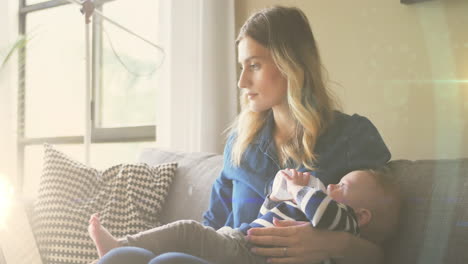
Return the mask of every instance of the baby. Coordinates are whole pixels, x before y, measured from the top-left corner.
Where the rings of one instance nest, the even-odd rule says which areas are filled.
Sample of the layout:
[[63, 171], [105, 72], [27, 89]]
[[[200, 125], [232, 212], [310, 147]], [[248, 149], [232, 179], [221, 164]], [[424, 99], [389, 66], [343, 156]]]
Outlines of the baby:
[[363, 237], [375, 243], [380, 243], [389, 237], [396, 227], [399, 208], [399, 200], [395, 186], [385, 171], [365, 170], [353, 171], [345, 175], [338, 184], [329, 184], [326, 189], [319, 179], [312, 176], [308, 172], [303, 173], [292, 169], [280, 170], [275, 177], [271, 195], [266, 198], [260, 210], [259, 218], [249, 224], [244, 224], [235, 229], [226, 226], [216, 230], [191, 220], [184, 220], [175, 222], [120, 239], [113, 237], [100, 223], [98, 214], [92, 215], [89, 224], [89, 233], [97, 248], [100, 258], [113, 248], [124, 246], [133, 246], [147, 249], [158, 255], [163, 253], [176, 251], [191, 254], [216, 263], [265, 263], [266, 258], [250, 253], [250, 246], [245, 238], [248, 230], [253, 227], [260, 227], [273, 226], [273, 219], [303, 221], [309, 221], [313, 227], [339, 231], [346, 231]]

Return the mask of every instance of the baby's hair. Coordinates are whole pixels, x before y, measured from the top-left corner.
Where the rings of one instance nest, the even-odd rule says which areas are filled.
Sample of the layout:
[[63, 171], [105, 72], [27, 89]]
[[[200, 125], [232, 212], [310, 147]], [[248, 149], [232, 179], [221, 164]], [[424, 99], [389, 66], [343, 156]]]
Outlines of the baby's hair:
[[386, 194], [389, 193], [398, 193], [399, 191], [398, 185], [396, 181], [396, 178], [389, 167], [388, 166], [384, 166], [376, 169], [368, 169], [364, 171], [368, 172], [371, 176], [372, 175], [378, 185], [383, 189]]
[[396, 178], [391, 169], [387, 165], [376, 169], [369, 169], [363, 170], [369, 173], [374, 179], [376, 183], [383, 191], [383, 198], [378, 200], [377, 208], [374, 212], [374, 220], [377, 221], [376, 225], [377, 239], [374, 239], [379, 243], [389, 239], [393, 235], [395, 234], [398, 228], [398, 223], [400, 208], [400, 195], [399, 186], [396, 180]]

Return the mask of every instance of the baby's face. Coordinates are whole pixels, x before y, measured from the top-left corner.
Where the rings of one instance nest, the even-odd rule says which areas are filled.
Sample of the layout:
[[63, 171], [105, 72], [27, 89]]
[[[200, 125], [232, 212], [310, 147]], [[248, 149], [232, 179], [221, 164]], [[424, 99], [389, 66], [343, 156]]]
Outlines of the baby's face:
[[380, 195], [380, 189], [375, 180], [369, 172], [363, 171], [352, 171], [344, 176], [338, 184], [329, 184], [327, 187], [327, 193], [330, 197], [336, 201], [350, 206], [355, 209], [358, 208], [367, 208], [367, 206], [375, 197], [375, 195]]

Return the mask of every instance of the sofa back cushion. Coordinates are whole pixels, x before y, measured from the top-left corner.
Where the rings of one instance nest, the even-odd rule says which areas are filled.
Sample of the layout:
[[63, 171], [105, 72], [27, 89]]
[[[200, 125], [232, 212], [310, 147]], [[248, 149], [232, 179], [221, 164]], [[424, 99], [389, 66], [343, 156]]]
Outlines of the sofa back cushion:
[[[426, 160], [414, 161], [402, 160], [392, 161], [390, 165], [401, 186], [402, 200], [403, 206], [400, 219], [400, 227], [395, 237], [384, 246], [387, 264], [444, 263], [468, 263], [468, 159], [456, 160]], [[211, 186], [222, 169], [222, 156], [217, 154], [176, 152], [153, 149], [146, 149], [140, 157], [140, 161], [150, 164], [156, 164], [166, 162], [178, 162], [179, 166], [161, 217], [162, 221], [167, 222], [182, 219], [188, 219], [201, 220], [203, 212], [208, 208]]]
[[178, 167], [163, 210], [160, 216], [161, 223], [167, 223], [183, 219], [191, 219], [201, 221], [203, 213], [208, 209], [212, 185], [221, 172], [223, 156], [211, 153], [202, 153], [198, 152], [194, 153], [168, 151], [150, 148], [143, 150], [138, 160], [150, 165], [168, 162], [178, 162]]
[[398, 264], [431, 263], [468, 263], [468, 159], [460, 159], [456, 160], [422, 160], [413, 162], [406, 160], [392, 161], [390, 164], [401, 186], [402, 198], [402, 210], [400, 220], [400, 227], [395, 238], [386, 245], [386, 263]]

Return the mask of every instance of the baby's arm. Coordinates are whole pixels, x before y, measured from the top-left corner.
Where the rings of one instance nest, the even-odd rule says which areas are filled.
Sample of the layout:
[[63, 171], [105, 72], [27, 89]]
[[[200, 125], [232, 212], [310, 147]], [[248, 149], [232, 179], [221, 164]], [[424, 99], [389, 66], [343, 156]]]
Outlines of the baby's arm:
[[292, 196], [292, 201], [297, 204], [296, 199], [297, 193], [304, 187], [309, 186], [310, 178], [311, 176], [309, 172], [300, 172], [294, 169], [287, 169], [279, 171], [283, 177], [286, 181], [287, 192]]
[[260, 218], [264, 216], [266, 214], [271, 210], [280, 204], [284, 202], [282, 201], [276, 201], [271, 199], [267, 197], [264, 201], [259, 211], [259, 213], [257, 217]]
[[[291, 201], [295, 202], [294, 199], [294, 191], [296, 192], [300, 189], [305, 186], [310, 186], [310, 173], [306, 172], [305, 173], [299, 172], [293, 169], [287, 169], [281, 170], [276, 174], [273, 184], [271, 193], [269, 197], [271, 200], [279, 202], [280, 201]], [[285, 176], [293, 175], [294, 174], [293, 182], [294, 180], [294, 186], [288, 186]]]
[[314, 227], [324, 229], [340, 231], [347, 231], [353, 234], [359, 233], [357, 219], [352, 208], [344, 204], [338, 202], [334, 200], [321, 190], [302, 185], [306, 180], [308, 183], [310, 175], [305, 175], [305, 173], [294, 173], [284, 175], [287, 182], [288, 190], [293, 196], [299, 209], [303, 212]]
[[[263, 204], [260, 209], [258, 216], [259, 218], [277, 206], [284, 201], [288, 201], [293, 200], [293, 197], [288, 191], [286, 180], [284, 177], [284, 174], [292, 173], [289, 168], [284, 170], [281, 170], [277, 173], [273, 182], [272, 191], [269, 196], [265, 199]], [[302, 187], [309, 185], [309, 178], [307, 178], [307, 181], [303, 181], [306, 183]], [[295, 181], [299, 184], [304, 183], [297, 180]]]

